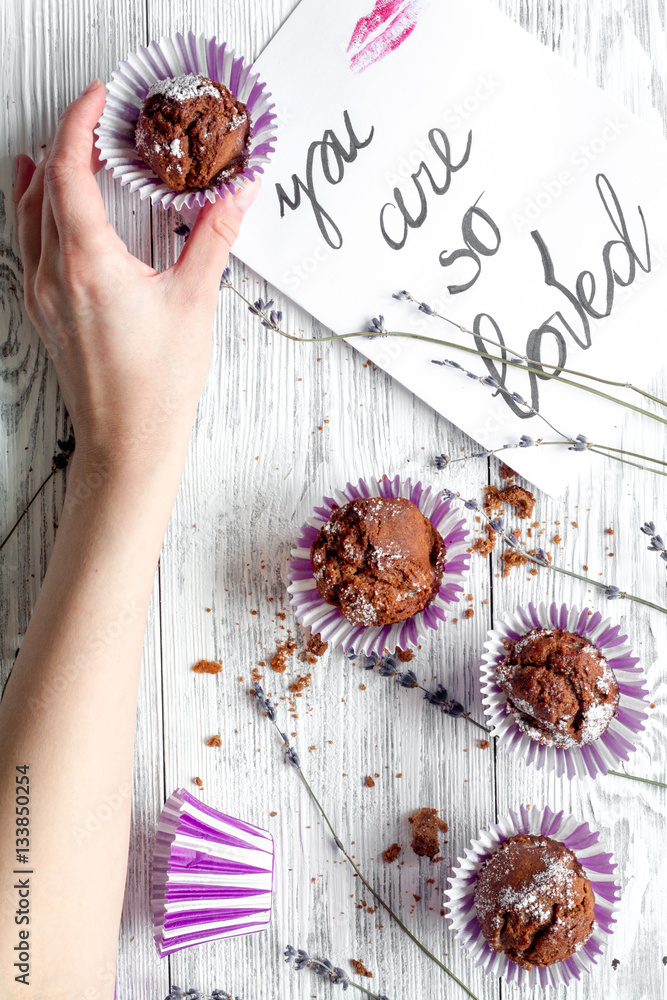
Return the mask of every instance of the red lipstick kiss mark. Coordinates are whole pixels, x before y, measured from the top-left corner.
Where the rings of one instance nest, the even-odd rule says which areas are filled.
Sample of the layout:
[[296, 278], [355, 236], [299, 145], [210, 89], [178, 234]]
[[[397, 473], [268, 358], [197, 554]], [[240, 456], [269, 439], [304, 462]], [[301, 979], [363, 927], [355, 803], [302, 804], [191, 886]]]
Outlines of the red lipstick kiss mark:
[[367, 15], [359, 19], [352, 34], [347, 51], [355, 50], [350, 61], [351, 69], [355, 72], [361, 72], [400, 46], [415, 28], [423, 0], [376, 0], [373, 10]]

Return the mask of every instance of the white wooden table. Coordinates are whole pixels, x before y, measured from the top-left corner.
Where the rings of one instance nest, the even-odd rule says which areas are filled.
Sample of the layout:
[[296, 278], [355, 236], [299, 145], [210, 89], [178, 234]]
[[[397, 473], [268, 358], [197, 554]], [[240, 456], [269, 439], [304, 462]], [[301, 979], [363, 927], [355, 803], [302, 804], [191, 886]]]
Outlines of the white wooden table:
[[[185, 476], [163, 547], [148, 626], [138, 713], [131, 850], [119, 952], [119, 999], [163, 1000], [171, 983], [250, 998], [326, 998], [337, 988], [283, 963], [287, 942], [350, 969], [349, 958], [363, 959], [374, 979], [361, 981], [394, 1000], [464, 995], [379, 912], [370, 914], [356, 904], [367, 897], [336, 850], [292, 770], [283, 763], [278, 738], [247, 695], [252, 668], [272, 655], [284, 631], [276, 612], [286, 605], [286, 559], [293, 534], [320, 496], [362, 474], [396, 472], [479, 497], [484, 482], [499, 482], [496, 461], [474, 460], [437, 474], [433, 456], [473, 444], [345, 344], [301, 347], [264, 332], [232, 293], [223, 293], [216, 321], [213, 367], [199, 410]], [[665, 790], [613, 777], [586, 784], [543, 775], [493, 747], [480, 750], [478, 730], [435, 712], [418, 694], [356, 667], [331, 650], [314, 667], [295, 720], [288, 717], [287, 685], [305, 667], [294, 659], [283, 676], [259, 668], [299, 749], [308, 775], [361, 868], [378, 884], [412, 930], [484, 1000], [516, 992], [472, 967], [439, 912], [449, 866], [480, 827], [522, 802], [564, 808], [599, 828], [618, 862], [623, 891], [618, 928], [595, 974], [569, 989], [569, 997], [653, 1000], [666, 995]], [[257, 55], [293, 8], [293, 0], [6, 0], [0, 6], [4, 130], [0, 166], [0, 350], [1, 364], [0, 537], [46, 474], [65, 424], [54, 373], [24, 312], [11, 197], [11, 157], [20, 150], [39, 155], [66, 103], [95, 75], [108, 79], [117, 62], [141, 43], [187, 27], [223, 37], [248, 57]], [[180, 785], [195, 792], [194, 777], [203, 779], [203, 800], [270, 829], [276, 842], [277, 888], [273, 923], [264, 934], [193, 948], [161, 962], [153, 946], [148, 906], [151, 845], [164, 797]], [[608, 603], [576, 581], [518, 570], [502, 579], [496, 552], [490, 560], [474, 555], [468, 589], [474, 596], [474, 617], [448, 625], [423, 644], [413, 665], [421, 681], [440, 680], [479, 719], [482, 715], [477, 668], [486, 631], [494, 619], [531, 598], [590, 604], [620, 621], [643, 658], [656, 708], [629, 770], [663, 780], [667, 770], [664, 718], [667, 619], [626, 602]], [[507, 14], [645, 119], [664, 129], [667, 104], [665, 9], [663, 0], [494, 0]], [[542, 542], [555, 559], [665, 604], [665, 564], [647, 552], [638, 525], [651, 518], [667, 533], [664, 481], [611, 463], [604, 483], [585, 481], [560, 504], [539, 495], [536, 517], [546, 524]], [[2, 681], [25, 631], [50, 552], [65, 485], [61, 473], [48, 486], [2, 554], [0, 594]], [[173, 216], [151, 209], [101, 177], [110, 219], [133, 252], [161, 269], [171, 263], [180, 246]], [[408, 816], [421, 805], [436, 806], [450, 827], [444, 862], [434, 866], [411, 855]], [[234, 281], [267, 299], [265, 283], [234, 263]], [[308, 317], [285, 302], [287, 327], [317, 333]], [[218, 677], [192, 674], [191, 665], [202, 657], [224, 661]], [[402, 844], [404, 865], [385, 866], [379, 855], [394, 840]], [[642, 433], [647, 454], [665, 451], [660, 433], [650, 427]], [[223, 746], [209, 749], [205, 739], [219, 732]], [[368, 773], [380, 775], [373, 790], [361, 785]]]

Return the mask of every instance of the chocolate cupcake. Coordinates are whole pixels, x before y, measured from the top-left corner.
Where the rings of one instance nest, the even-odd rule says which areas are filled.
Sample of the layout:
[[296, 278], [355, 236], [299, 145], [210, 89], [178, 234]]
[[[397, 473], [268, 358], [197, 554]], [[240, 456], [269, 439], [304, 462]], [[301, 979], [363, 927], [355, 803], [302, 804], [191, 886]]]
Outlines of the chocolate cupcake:
[[317, 591], [324, 601], [338, 608], [347, 621], [360, 626], [384, 626], [403, 621], [422, 611], [435, 596], [441, 583], [446, 550], [441, 535], [413, 502], [405, 497], [358, 497], [343, 506], [334, 508], [329, 519], [321, 528], [311, 547], [311, 560]]
[[[252, 65], [223, 41], [190, 31], [149, 41], [120, 61], [107, 85], [107, 101], [96, 130], [99, 158], [120, 184], [152, 204], [189, 213], [237, 191], [262, 173], [274, 150], [276, 139], [276, 119], [270, 94]], [[139, 136], [136, 130], [143, 115]]]
[[135, 136], [137, 152], [158, 176], [175, 191], [200, 190], [232, 178], [244, 169], [247, 163], [251, 128], [246, 106], [235, 98], [225, 85], [202, 75], [189, 74], [157, 81], [150, 87], [136, 125]]
[[595, 899], [591, 883], [575, 854], [560, 842], [547, 836], [519, 834], [504, 841], [480, 869], [475, 886], [474, 899], [478, 920], [484, 938], [494, 950], [503, 952], [509, 959], [525, 969], [537, 966], [548, 966], [568, 959], [587, 942], [595, 927], [594, 909]]
[[517, 640], [505, 640], [506, 657], [495, 667], [497, 680], [507, 697], [507, 707], [521, 730], [544, 745], [565, 748], [589, 744], [600, 738], [615, 715], [619, 700], [618, 684], [606, 657], [587, 639], [581, 635], [560, 629], [533, 629]]

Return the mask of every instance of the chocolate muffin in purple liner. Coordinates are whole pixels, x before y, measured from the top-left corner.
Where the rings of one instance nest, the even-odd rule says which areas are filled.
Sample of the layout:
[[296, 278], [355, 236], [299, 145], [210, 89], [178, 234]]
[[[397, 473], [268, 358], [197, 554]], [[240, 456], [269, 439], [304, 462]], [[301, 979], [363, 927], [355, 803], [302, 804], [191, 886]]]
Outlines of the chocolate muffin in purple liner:
[[332, 511], [329, 521], [323, 525], [311, 547], [311, 559], [317, 591], [324, 601], [336, 607], [350, 623], [361, 626], [383, 626], [406, 620], [424, 609], [437, 593], [442, 579], [446, 545], [439, 533], [411, 500], [400, 497], [359, 497]]
[[541, 629], [535, 628], [516, 640], [505, 639], [504, 644], [507, 654], [496, 668], [496, 678], [508, 698], [507, 706], [521, 730], [544, 745], [565, 748], [592, 743], [604, 733], [615, 714], [619, 700], [619, 688], [614, 674], [607, 660], [592, 642], [580, 635], [560, 629]]
[[530, 834], [519, 834], [505, 840], [479, 871], [474, 894], [476, 913], [484, 938], [494, 950], [503, 952], [509, 959], [525, 969], [537, 966], [548, 966], [568, 959], [587, 942], [595, 927], [595, 899], [591, 883], [575, 854], [561, 842], [550, 837]]
[[201, 75], [188, 74], [158, 81], [150, 87], [140, 113], [135, 132], [136, 151], [160, 179], [175, 191], [199, 190], [231, 179], [246, 168], [251, 128], [246, 106], [235, 98], [225, 85]]

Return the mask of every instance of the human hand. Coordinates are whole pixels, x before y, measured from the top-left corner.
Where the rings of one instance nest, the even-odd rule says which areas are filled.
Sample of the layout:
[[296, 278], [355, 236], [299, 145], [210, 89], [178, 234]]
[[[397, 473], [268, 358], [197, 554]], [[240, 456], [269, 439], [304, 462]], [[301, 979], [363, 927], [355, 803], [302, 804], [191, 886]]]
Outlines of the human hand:
[[195, 409], [210, 367], [212, 323], [218, 300], [220, 277], [246, 211], [258, 191], [258, 181], [202, 209], [178, 262], [162, 274], [130, 254], [106, 218], [102, 197], [94, 176], [100, 167], [93, 144], [93, 130], [104, 108], [105, 88], [100, 80], [93, 82], [63, 113], [51, 150], [37, 166], [27, 155], [17, 156], [14, 194], [22, 259], [26, 308], [54, 363], [62, 394], [72, 421], [79, 453], [108, 461], [135, 448], [141, 461], [151, 461], [158, 451], [177, 445], [177, 453], [187, 447]]

